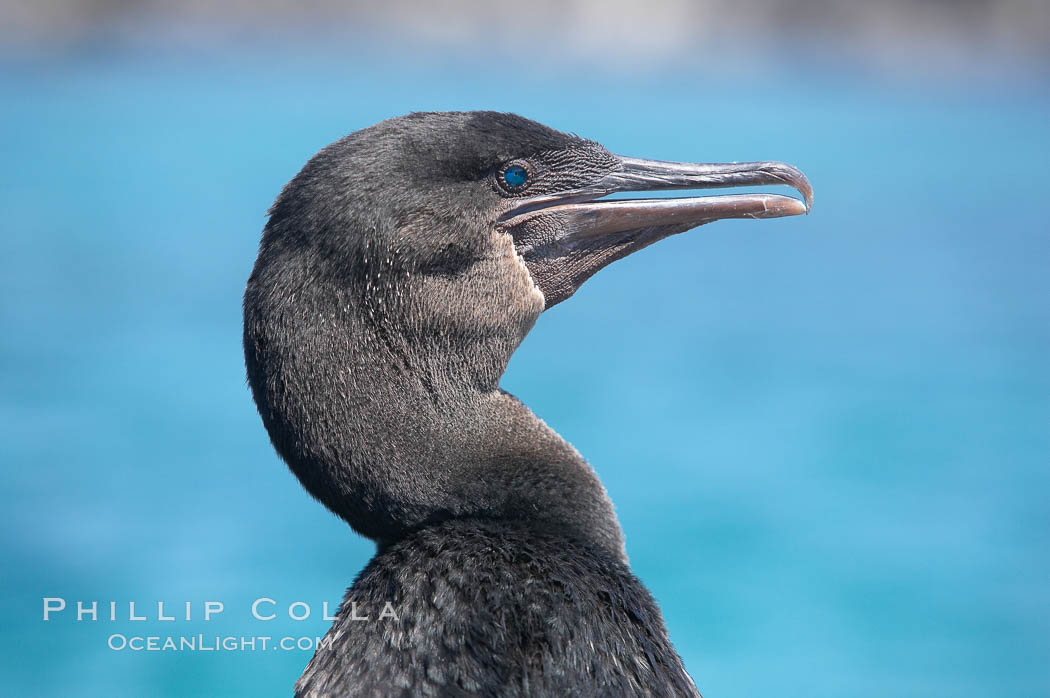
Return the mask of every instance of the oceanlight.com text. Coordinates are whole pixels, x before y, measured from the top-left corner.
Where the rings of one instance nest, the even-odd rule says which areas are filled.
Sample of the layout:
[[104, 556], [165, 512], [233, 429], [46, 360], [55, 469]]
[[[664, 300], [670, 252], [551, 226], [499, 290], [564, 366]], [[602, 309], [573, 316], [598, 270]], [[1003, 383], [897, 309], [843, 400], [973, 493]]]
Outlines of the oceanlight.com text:
[[107, 644], [110, 650], [117, 651], [144, 652], [223, 652], [266, 651], [292, 651], [311, 652], [319, 648], [328, 647], [330, 639], [304, 636], [296, 637], [251, 636], [179, 635], [149, 636], [129, 635], [114, 633], [108, 637]]

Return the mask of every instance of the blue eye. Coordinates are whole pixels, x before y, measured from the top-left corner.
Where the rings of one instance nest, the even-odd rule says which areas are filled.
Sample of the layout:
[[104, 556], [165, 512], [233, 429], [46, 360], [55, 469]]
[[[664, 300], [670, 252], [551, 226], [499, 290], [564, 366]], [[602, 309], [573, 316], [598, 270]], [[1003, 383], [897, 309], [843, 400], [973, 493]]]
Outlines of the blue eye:
[[527, 172], [522, 166], [514, 165], [507, 168], [502, 175], [504, 181], [508, 188], [512, 189], [516, 189], [520, 188], [526, 184], [528, 176]]

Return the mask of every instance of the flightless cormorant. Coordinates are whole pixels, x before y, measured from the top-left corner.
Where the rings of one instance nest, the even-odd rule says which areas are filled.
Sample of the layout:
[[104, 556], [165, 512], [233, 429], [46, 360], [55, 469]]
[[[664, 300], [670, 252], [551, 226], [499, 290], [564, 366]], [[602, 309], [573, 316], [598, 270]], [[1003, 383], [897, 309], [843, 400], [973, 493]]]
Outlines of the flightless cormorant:
[[[628, 568], [622, 533], [609, 498], [592, 468], [574, 448], [498, 384], [509, 359], [542, 311], [570, 297], [586, 279], [606, 265], [665, 237], [722, 218], [769, 218], [807, 213], [813, 193], [802, 172], [783, 163], [686, 164], [619, 157], [597, 144], [509, 113], [414, 113], [355, 132], [323, 149], [286, 185], [271, 209], [244, 299], [244, 340], [249, 384], [274, 447], [309, 492], [379, 548], [348, 591], [346, 600], [376, 610], [391, 602], [397, 617], [354, 622], [347, 602], [296, 685], [297, 696], [388, 695], [698, 695], [669, 639], [657, 604]], [[769, 194], [618, 200], [601, 198], [615, 192], [778, 184], [794, 186], [805, 200]]]

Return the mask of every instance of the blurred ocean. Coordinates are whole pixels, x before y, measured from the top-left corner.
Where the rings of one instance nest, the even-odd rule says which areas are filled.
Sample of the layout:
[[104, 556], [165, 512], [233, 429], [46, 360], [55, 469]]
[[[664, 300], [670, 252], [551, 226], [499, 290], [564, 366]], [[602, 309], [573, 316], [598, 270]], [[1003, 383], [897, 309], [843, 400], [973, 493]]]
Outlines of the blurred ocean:
[[[321, 146], [357, 128], [410, 110], [491, 108], [514, 111], [638, 157], [701, 161], [780, 159], [800, 166], [816, 186], [815, 210], [805, 218], [715, 223], [663, 242], [605, 270], [542, 319], [511, 362], [504, 384], [579, 448], [597, 469], [618, 508], [634, 569], [660, 601], [676, 645], [705, 696], [1048, 696], [1050, 690], [1050, 249], [1045, 173], [1050, 167], [1050, 93], [1043, 81], [1012, 76], [899, 83], [809, 63], [735, 76], [714, 66], [643, 74], [477, 68], [467, 55], [442, 61], [409, 54], [368, 66], [362, 54], [316, 51], [293, 56], [262, 51], [171, 56], [74, 52], [50, 59], [0, 58], [0, 419], [2, 615], [0, 657], [5, 695], [76, 696], [287, 695], [311, 652], [134, 652], [108, 649], [110, 634], [320, 636], [322, 601], [335, 605], [374, 549], [307, 496], [272, 451], [245, 384], [240, 341], [240, 302], [267, 208], [281, 187]], [[139, 601], [139, 609], [194, 602], [194, 622], [73, 620], [74, 601]], [[277, 600], [278, 620], [254, 621], [247, 608], [259, 596]], [[72, 608], [43, 623], [42, 597], [64, 597]], [[226, 610], [209, 624], [198, 620], [204, 600], [222, 600]], [[292, 622], [283, 610], [294, 600], [311, 604], [310, 619]]]

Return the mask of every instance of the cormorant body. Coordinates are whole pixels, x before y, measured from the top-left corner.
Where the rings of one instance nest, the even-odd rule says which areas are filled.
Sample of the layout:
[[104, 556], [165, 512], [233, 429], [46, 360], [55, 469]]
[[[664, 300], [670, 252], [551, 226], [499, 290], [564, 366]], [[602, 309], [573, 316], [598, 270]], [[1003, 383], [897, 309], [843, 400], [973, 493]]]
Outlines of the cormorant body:
[[[672, 645], [655, 601], [619, 557], [579, 540], [513, 522], [478, 519], [450, 520], [422, 529], [377, 553], [346, 595], [368, 621], [352, 620], [351, 608], [343, 608], [327, 637], [335, 639], [332, 648], [321, 646], [296, 686], [301, 696], [359, 695], [608, 696], [694, 696], [697, 692]], [[378, 619], [387, 601], [391, 602], [399, 618]]]
[[[498, 385], [508, 360], [542, 311], [567, 298], [599, 268], [669, 235], [724, 217], [762, 218], [805, 213], [812, 198], [808, 183], [798, 170], [780, 163], [684, 164], [621, 158], [594, 143], [507, 113], [414, 113], [356, 132], [320, 151], [284, 189], [271, 210], [245, 296], [245, 349], [249, 383], [274, 447], [311, 494], [379, 547], [350, 589], [334, 623], [296, 686], [297, 696], [387, 695], [698, 695], [670, 641], [658, 607], [627, 565], [622, 533], [611, 504], [593, 469], [573, 447]], [[789, 184], [802, 191], [806, 203], [785, 196], [749, 195], [608, 201], [601, 198], [613, 192], [748, 185]]]

